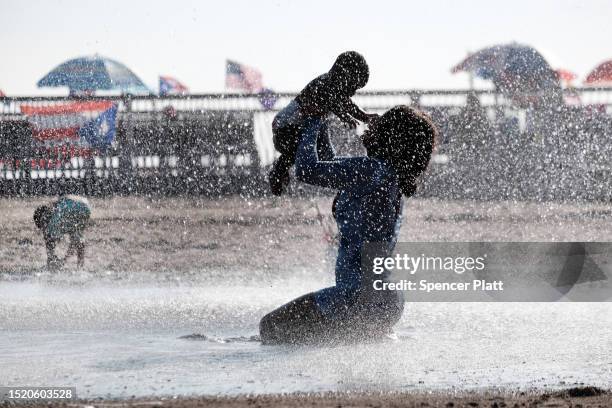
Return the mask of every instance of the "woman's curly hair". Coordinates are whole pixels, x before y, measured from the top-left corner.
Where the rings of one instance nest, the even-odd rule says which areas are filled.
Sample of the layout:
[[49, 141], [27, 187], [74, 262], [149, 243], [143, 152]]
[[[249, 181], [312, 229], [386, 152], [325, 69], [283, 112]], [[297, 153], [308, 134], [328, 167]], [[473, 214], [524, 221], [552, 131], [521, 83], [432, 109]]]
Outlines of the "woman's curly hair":
[[372, 136], [366, 145], [369, 154], [378, 157], [389, 162], [397, 174], [401, 191], [405, 196], [410, 197], [415, 193], [418, 179], [428, 167], [438, 136], [438, 129], [429, 117], [424, 113], [405, 105], [399, 105], [386, 112], [372, 125]]

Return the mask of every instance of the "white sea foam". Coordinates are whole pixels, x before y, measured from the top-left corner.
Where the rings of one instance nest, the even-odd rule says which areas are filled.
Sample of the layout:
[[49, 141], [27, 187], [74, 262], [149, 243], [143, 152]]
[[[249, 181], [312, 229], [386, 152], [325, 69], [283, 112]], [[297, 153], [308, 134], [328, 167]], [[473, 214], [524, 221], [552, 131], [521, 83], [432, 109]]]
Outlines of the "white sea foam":
[[[321, 279], [299, 279], [244, 285], [149, 285], [145, 286], [96, 284], [62, 285], [39, 282], [1, 283], [0, 288], [0, 354], [2, 358], [0, 382], [5, 385], [53, 385], [76, 386], [80, 396], [182, 395], [338, 390], [385, 390], [558, 387], [580, 382], [605, 387], [612, 387], [612, 303], [408, 303], [402, 320], [397, 327], [399, 340], [391, 343], [351, 345], [332, 348], [263, 346], [249, 337], [257, 334], [258, 319], [272, 308], [295, 296], [321, 286]], [[180, 338], [195, 333], [203, 334], [190, 339]]]

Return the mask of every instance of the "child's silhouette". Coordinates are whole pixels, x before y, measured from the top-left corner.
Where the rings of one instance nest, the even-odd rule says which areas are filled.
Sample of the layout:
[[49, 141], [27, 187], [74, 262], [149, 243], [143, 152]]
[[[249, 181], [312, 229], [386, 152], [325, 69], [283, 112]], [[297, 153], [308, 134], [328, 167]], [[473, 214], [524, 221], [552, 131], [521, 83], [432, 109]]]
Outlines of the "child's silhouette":
[[[303, 120], [307, 117], [324, 117], [331, 113], [335, 114], [341, 121], [354, 128], [358, 121], [369, 122], [378, 115], [364, 113], [351, 99], [357, 90], [365, 86], [369, 78], [369, 68], [363, 56], [355, 51], [348, 51], [339, 55], [330, 71], [314, 79], [282, 110], [277, 114], [273, 122], [273, 139], [275, 148], [282, 154], [275, 162], [269, 176], [270, 187], [273, 194], [280, 195], [289, 181], [289, 171], [295, 160], [296, 151], [300, 141]], [[327, 137], [321, 137], [318, 142], [323, 143], [327, 142]], [[324, 154], [325, 150], [320, 147], [320, 154]]]

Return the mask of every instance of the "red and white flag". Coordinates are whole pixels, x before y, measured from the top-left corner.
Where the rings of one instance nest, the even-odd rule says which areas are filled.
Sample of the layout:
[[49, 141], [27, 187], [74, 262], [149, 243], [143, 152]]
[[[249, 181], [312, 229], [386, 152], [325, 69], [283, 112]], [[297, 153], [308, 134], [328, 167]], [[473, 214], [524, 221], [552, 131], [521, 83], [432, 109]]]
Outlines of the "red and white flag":
[[262, 74], [256, 69], [234, 61], [228, 60], [226, 62], [226, 71], [225, 86], [229, 89], [236, 89], [246, 91], [250, 93], [258, 93], [263, 89], [262, 80]]
[[159, 76], [159, 95], [161, 96], [175, 94], [187, 94], [189, 91], [188, 87], [176, 79], [172, 77], [168, 76]]
[[117, 111], [117, 105], [111, 101], [82, 101], [56, 105], [41, 106], [21, 105], [20, 110], [26, 116], [32, 127], [32, 133], [34, 140], [47, 147], [61, 145], [75, 145], [88, 148], [99, 148], [109, 146], [113, 141], [115, 134], [115, 126]]

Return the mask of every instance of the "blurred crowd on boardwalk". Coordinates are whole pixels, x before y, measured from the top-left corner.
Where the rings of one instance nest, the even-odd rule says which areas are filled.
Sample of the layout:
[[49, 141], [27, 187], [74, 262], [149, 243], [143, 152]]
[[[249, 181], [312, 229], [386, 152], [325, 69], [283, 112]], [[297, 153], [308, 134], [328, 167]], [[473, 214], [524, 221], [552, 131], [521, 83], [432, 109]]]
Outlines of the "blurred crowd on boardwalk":
[[[0, 195], [78, 193], [103, 194], [139, 192], [177, 194], [266, 193], [265, 173], [275, 157], [270, 124], [275, 113], [289, 102], [295, 94], [275, 92], [263, 86], [262, 76], [256, 69], [229, 59], [226, 63], [226, 94], [190, 94], [187, 86], [169, 76], [160, 76], [159, 92], [154, 94], [128, 68], [113, 60], [97, 56], [66, 61], [41, 79], [38, 85], [67, 87], [70, 95], [61, 97], [13, 97], [0, 95]], [[575, 75], [564, 69], [550, 67], [544, 58], [533, 48], [517, 44], [508, 44], [481, 49], [459, 63], [451, 70], [490, 81], [491, 88], [483, 90], [402, 90], [358, 93], [353, 99], [367, 111], [382, 112], [398, 104], [408, 104], [426, 111], [441, 130], [437, 151], [420, 194], [444, 197], [565, 199], [569, 198], [610, 199], [609, 183], [612, 173], [612, 87], [612, 63], [604, 62], [586, 76], [584, 87], [571, 86]], [[360, 132], [347, 130], [333, 117], [329, 117], [333, 138], [340, 153], [361, 153]]]

